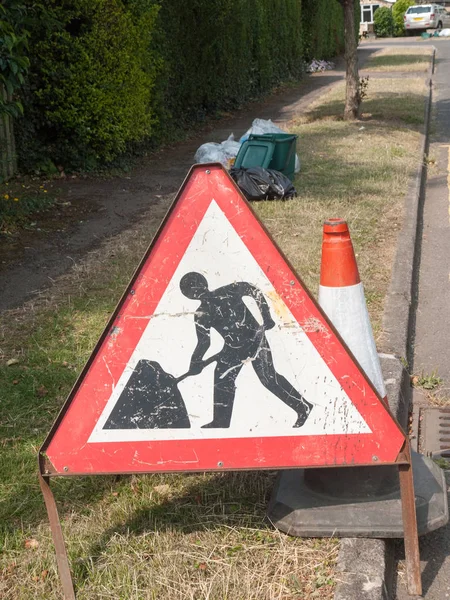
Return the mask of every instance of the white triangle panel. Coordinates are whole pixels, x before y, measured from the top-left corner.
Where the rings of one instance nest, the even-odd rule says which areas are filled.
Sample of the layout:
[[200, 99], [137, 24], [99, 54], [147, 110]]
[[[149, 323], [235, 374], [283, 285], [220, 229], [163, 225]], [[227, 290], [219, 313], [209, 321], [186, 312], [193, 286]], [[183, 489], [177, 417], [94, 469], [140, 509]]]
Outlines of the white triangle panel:
[[[157, 440], [210, 439], [288, 436], [312, 436], [371, 433], [369, 428], [318, 352], [215, 201], [210, 205], [119, 380], [114, 382], [112, 393], [89, 439], [89, 443]], [[190, 272], [197, 272], [206, 277], [211, 290], [237, 282], [247, 282], [262, 292], [268, 304], [276, 327], [266, 332], [276, 372], [283, 376], [313, 407], [303, 427], [293, 428], [298, 415], [263, 385], [249, 360], [243, 366], [236, 380], [236, 391], [230, 427], [213, 429], [201, 428], [212, 420], [215, 363], [210, 364], [200, 374], [186, 378], [178, 386], [186, 406], [191, 426], [187, 429], [104, 429], [105, 425], [139, 360], [157, 361], [165, 371], [177, 378], [188, 371], [192, 354], [197, 343], [197, 337], [194, 317], [201, 301], [188, 299], [182, 294], [179, 284], [182, 276]], [[223, 349], [224, 341], [217, 331], [211, 329], [211, 343], [205, 359]], [[242, 300], [257, 321], [262, 322], [256, 301], [246, 295]]]

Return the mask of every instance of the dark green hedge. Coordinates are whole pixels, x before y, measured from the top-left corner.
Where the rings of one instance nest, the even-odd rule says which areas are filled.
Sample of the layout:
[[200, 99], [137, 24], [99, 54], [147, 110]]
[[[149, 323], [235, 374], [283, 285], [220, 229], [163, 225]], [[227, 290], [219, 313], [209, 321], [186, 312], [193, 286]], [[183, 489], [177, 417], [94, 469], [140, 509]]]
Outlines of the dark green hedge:
[[244, 101], [268, 90], [280, 82], [301, 77], [305, 59], [330, 57], [343, 50], [343, 22], [342, 9], [336, 0], [22, 0], [29, 12], [30, 52], [31, 65], [27, 85], [21, 93], [25, 116], [17, 123], [17, 140], [22, 168], [28, 169], [53, 163], [68, 168], [88, 168], [102, 162], [107, 162], [124, 151], [131, 142], [163, 138], [170, 129], [186, 126], [217, 110], [234, 108]]
[[305, 58], [310, 59], [327, 59], [344, 50], [344, 37], [343, 10], [341, 4], [336, 0], [302, 0], [304, 49]]
[[301, 0], [218, 0], [206, 2], [202, 0], [169, 0], [162, 2], [158, 23], [164, 33], [163, 57], [168, 71], [163, 86], [164, 105], [176, 121], [189, 122], [217, 109], [234, 107], [250, 97], [257, 95], [283, 80], [300, 77], [302, 69]]

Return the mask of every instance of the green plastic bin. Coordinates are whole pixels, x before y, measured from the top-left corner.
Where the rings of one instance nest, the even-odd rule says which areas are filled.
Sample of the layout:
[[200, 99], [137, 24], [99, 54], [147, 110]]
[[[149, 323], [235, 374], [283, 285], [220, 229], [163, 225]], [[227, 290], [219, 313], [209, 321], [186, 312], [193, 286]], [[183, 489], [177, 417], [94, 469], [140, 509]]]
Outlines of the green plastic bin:
[[275, 143], [270, 140], [250, 140], [250, 138], [242, 144], [236, 157], [234, 165], [235, 168], [249, 168], [257, 166], [268, 169], [273, 157], [275, 147]]
[[292, 181], [295, 173], [295, 165], [296, 147], [297, 135], [289, 134], [273, 133], [275, 134], [250, 135], [248, 140], [243, 143], [236, 158], [234, 168], [248, 168], [257, 166], [268, 169], [273, 169], [281, 172], [285, 175]]

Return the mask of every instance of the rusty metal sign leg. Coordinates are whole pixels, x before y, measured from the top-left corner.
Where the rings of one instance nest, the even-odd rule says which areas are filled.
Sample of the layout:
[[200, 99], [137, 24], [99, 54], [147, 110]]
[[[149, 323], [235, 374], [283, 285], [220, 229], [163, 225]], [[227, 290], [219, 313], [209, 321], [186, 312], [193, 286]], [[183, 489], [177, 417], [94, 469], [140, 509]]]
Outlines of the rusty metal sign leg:
[[406, 464], [399, 465], [400, 490], [401, 494], [403, 524], [404, 528], [404, 539], [406, 567], [407, 591], [412, 596], [422, 596], [422, 589], [418, 533], [416, 515], [415, 495], [414, 488], [410, 446], [408, 438], [405, 443], [404, 452], [409, 462]]
[[67, 554], [64, 541], [59, 517], [55, 500], [52, 492], [50, 488], [50, 483], [49, 478], [39, 473], [39, 481], [47, 510], [56, 554], [58, 569], [63, 589], [65, 600], [75, 600], [75, 594]]

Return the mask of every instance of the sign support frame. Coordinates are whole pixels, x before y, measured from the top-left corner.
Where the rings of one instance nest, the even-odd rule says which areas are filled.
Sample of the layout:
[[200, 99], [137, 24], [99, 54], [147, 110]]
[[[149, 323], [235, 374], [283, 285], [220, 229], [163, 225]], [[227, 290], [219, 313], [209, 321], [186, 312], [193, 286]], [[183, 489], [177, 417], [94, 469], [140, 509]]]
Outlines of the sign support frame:
[[[402, 514], [404, 533], [404, 539], [407, 585], [408, 593], [412, 596], [422, 596], [422, 586], [420, 564], [420, 557], [416, 511], [410, 441], [406, 435], [404, 447], [399, 455], [399, 470], [400, 491], [402, 507]], [[400, 462], [404, 458], [406, 462]]]
[[[412, 465], [410, 444], [409, 440], [405, 435], [405, 443], [394, 464], [398, 467], [399, 475], [404, 533], [405, 556], [408, 593], [412, 596], [420, 596], [422, 592], [418, 535]], [[55, 546], [57, 565], [65, 600], [76, 600], [76, 596], [58, 510], [55, 498], [50, 486], [51, 477], [77, 477], [78, 475], [64, 475], [60, 473], [51, 474], [51, 469], [46, 468], [46, 457], [40, 452], [39, 457], [39, 482], [46, 506], [53, 542]], [[376, 468], [383, 465], [372, 464], [371, 467]], [[347, 465], [335, 468], [352, 468]], [[219, 473], [225, 469], [215, 469]]]
[[[69, 395], [39, 452], [39, 482], [44, 498], [56, 553], [58, 570], [66, 600], [75, 600], [75, 592], [55, 497], [50, 487], [51, 478], [55, 476], [70, 477], [82, 475], [69, 472], [68, 467], [64, 467], [64, 471], [55, 468], [46, 455], [46, 451], [77, 391], [82, 384], [83, 380], [104, 340], [109, 334], [109, 330], [120, 310], [125, 298], [134, 293], [133, 288], [143, 266], [152, 252], [159, 237], [177, 206], [177, 201], [185, 189], [195, 169], [204, 168], [208, 175], [219, 166], [223, 169], [222, 165], [212, 163], [191, 168], [174, 201], [169, 208], [159, 228], [132, 277], [92, 353]], [[408, 590], [410, 594], [421, 594], [420, 564], [412, 465], [409, 439], [397, 423], [405, 441], [399, 453], [393, 462], [372, 463], [368, 465], [360, 464], [354, 466], [382, 466], [390, 464], [399, 468], [403, 522], [404, 527]], [[196, 469], [189, 472], [201, 471], [270, 470], [278, 467], [253, 467], [240, 469], [235, 467]], [[271, 235], [256, 216], [254, 210], [249, 206], [250, 211], [258, 221], [266, 235], [277, 249], [289, 268], [295, 271], [273, 240]], [[351, 463], [339, 465], [324, 464], [324, 467], [336, 466], [351, 468]], [[331, 328], [338, 340], [342, 340], [331, 323]], [[122, 475], [127, 471], [108, 472], [108, 474]], [[314, 300], [305, 287], [305, 292], [316, 305]], [[98, 472], [91, 472], [90, 475], [107, 474]], [[150, 473], [156, 470], [150, 469], [141, 473]], [[356, 360], [356, 367], [363, 373]], [[321, 468], [316, 466], [302, 468]], [[233, 181], [233, 186], [240, 192]], [[349, 351], [350, 357], [354, 358]], [[368, 384], [373, 387], [367, 379]]]
[[41, 467], [39, 470], [39, 482], [46, 507], [49, 520], [52, 537], [55, 548], [57, 564], [59, 574], [63, 590], [65, 600], [74, 600], [76, 599], [70, 567], [57, 506], [53, 493], [50, 486], [50, 476], [41, 474]]

